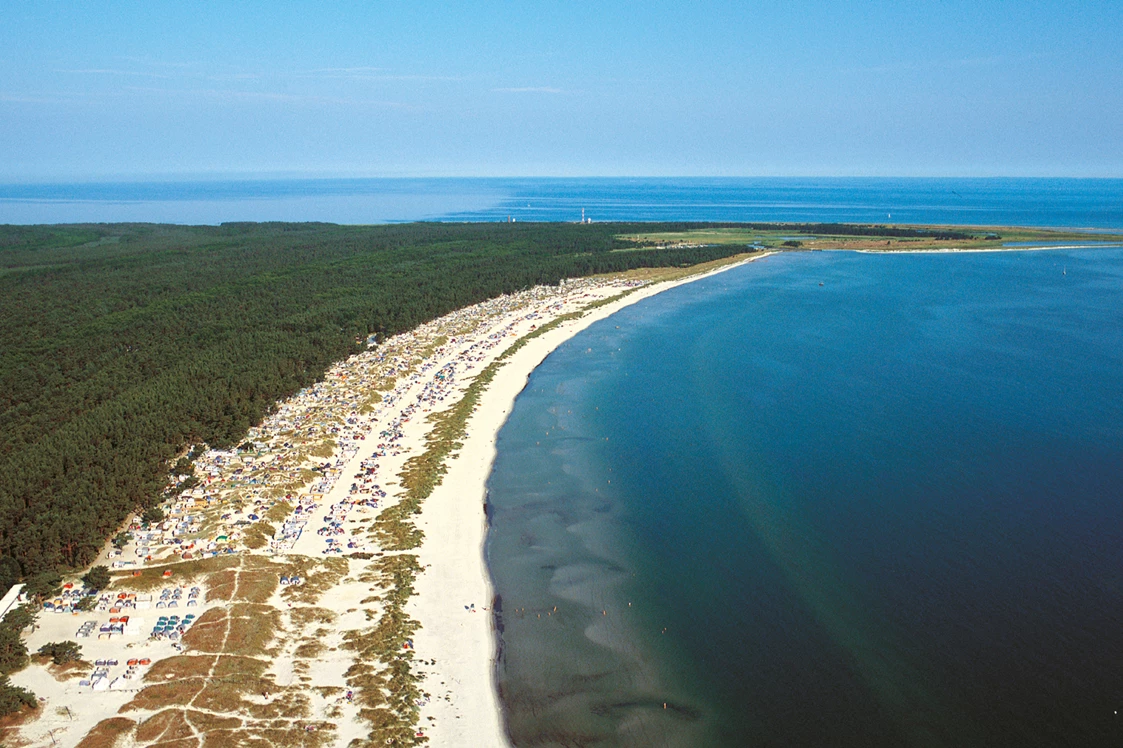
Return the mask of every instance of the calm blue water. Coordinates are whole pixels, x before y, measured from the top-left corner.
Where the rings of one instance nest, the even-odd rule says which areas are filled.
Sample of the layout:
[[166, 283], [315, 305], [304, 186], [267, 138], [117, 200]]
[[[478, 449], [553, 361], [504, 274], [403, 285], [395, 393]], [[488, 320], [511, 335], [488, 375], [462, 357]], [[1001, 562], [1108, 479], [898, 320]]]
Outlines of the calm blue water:
[[489, 560], [501, 602], [501, 687], [513, 736], [519, 745], [922, 746], [1123, 746], [1123, 601], [1123, 249], [951, 255], [872, 255], [828, 252], [780, 255], [661, 294], [592, 327], [560, 348], [534, 373], [502, 432], [490, 488]]
[[0, 224], [127, 221], [214, 224], [226, 221], [321, 221], [341, 223], [375, 223], [421, 220], [489, 221], [577, 221], [583, 208], [593, 220], [676, 221], [791, 221], [937, 223], [1112, 228], [1123, 228], [1123, 180], [1021, 179], [738, 178], [569, 178], [446, 179], [324, 179], [65, 184], [0, 185]]

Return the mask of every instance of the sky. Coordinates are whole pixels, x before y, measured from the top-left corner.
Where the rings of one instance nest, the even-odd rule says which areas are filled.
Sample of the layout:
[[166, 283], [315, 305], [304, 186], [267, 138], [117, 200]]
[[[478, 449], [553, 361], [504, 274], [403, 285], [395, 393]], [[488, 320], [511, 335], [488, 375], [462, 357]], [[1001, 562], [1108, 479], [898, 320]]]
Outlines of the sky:
[[193, 177], [386, 176], [1123, 176], [1123, 2], [972, 1], [896, 2], [577, 2], [255, 2], [6, 1], [0, 19], [0, 180], [8, 183]]

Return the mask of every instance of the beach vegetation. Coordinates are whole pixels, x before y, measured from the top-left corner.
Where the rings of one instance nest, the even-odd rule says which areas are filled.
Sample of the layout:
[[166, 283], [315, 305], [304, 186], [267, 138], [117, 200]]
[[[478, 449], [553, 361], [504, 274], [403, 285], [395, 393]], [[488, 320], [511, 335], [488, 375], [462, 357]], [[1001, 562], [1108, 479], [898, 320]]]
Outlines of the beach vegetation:
[[30, 599], [40, 600], [57, 594], [61, 591], [62, 581], [61, 575], [56, 571], [50, 569], [31, 575], [25, 579], [24, 595]]
[[108, 567], [104, 565], [98, 565], [91, 568], [82, 578], [83, 582], [90, 588], [96, 591], [102, 590], [109, 586], [111, 579]]
[[320, 560], [302, 559], [289, 564], [282, 573], [292, 576], [299, 576], [302, 580], [301, 584], [286, 587], [281, 596], [286, 602], [308, 605], [316, 605], [324, 593], [338, 584], [348, 573], [349, 563], [346, 558], [333, 557]]
[[21, 630], [6, 624], [0, 625], [0, 675], [6, 675], [20, 670], [28, 664], [28, 653], [27, 648], [20, 634]]
[[300, 643], [293, 651], [293, 656], [297, 658], [306, 659], [314, 659], [324, 652], [326, 648], [318, 639], [308, 639]]
[[406, 490], [399, 502], [381, 512], [372, 526], [372, 533], [382, 548], [389, 550], [410, 550], [420, 546], [425, 534], [412, 523], [411, 518], [420, 512], [422, 503], [440, 483], [447, 472], [446, 459], [462, 446], [468, 420], [477, 407], [480, 397], [507, 359], [532, 340], [570, 320], [576, 319], [597, 308], [616, 302], [632, 291], [624, 292], [586, 304], [582, 309], [558, 316], [518, 339], [474, 377], [459, 400], [449, 408], [429, 415], [427, 419], [432, 425], [426, 438], [425, 450], [407, 459], [400, 474], [401, 486]]
[[45, 644], [39, 648], [37, 654], [42, 657], [49, 657], [55, 665], [63, 665], [81, 659], [81, 648], [75, 641], [64, 641], [62, 642], [52, 642]]
[[276, 632], [280, 625], [280, 612], [266, 605], [250, 603], [235, 603], [231, 608], [228, 615], [224, 653], [246, 657], [262, 656], [268, 653], [268, 646], [273, 640]]
[[192, 474], [194, 469], [194, 463], [187, 457], [183, 457], [176, 462], [171, 471], [172, 475], [183, 476], [188, 476]]
[[141, 515], [141, 520], [147, 524], [153, 524], [161, 522], [165, 519], [165, 515], [162, 509], [156, 505], [145, 509]]
[[[176, 579], [194, 577], [207, 586], [208, 598], [227, 603], [206, 609], [182, 637], [186, 653], [157, 661], [145, 675], [142, 689], [120, 710], [124, 713], [141, 711], [149, 713], [136, 726], [126, 725], [123, 731], [139, 744], [176, 744], [185, 728], [204, 745], [318, 746], [332, 743], [335, 724], [309, 720], [313, 707], [302, 676], [288, 686], [280, 686], [269, 672], [275, 659], [293, 643], [292, 650], [303, 654], [318, 650], [323, 631], [310, 635], [298, 633], [302, 625], [334, 620], [337, 614], [325, 608], [291, 608], [284, 612], [267, 604], [277, 590], [279, 575], [292, 573], [297, 567], [303, 573], [326, 562], [299, 556], [282, 563], [262, 556], [242, 555], [173, 564], [163, 568], [175, 571]], [[332, 558], [332, 572], [346, 571], [347, 562]], [[293, 674], [307, 673], [307, 664], [299, 661], [292, 664]], [[283, 626], [283, 619], [297, 624], [295, 634]], [[299, 646], [309, 642], [316, 646], [303, 649]]]
[[10, 609], [0, 622], [0, 626], [10, 627], [18, 631], [22, 631], [35, 622], [37, 615], [36, 610], [30, 604], [26, 603]]
[[0, 675], [0, 717], [15, 713], [25, 708], [36, 709], [38, 704], [35, 694], [28, 690], [11, 683], [7, 675]]
[[136, 724], [134, 720], [122, 717], [113, 717], [101, 721], [77, 744], [77, 748], [114, 748], [121, 737], [132, 730]]
[[252, 524], [244, 530], [243, 539], [243, 543], [245, 547], [253, 550], [264, 548], [275, 535], [275, 528], [266, 522], [262, 521]]
[[334, 622], [339, 617], [336, 612], [326, 608], [311, 606], [302, 606], [289, 609], [288, 613], [290, 619], [297, 628], [301, 630], [314, 624], [328, 624]]
[[192, 739], [195, 734], [186, 718], [186, 710], [166, 709], [157, 713], [138, 725], [135, 735], [137, 739], [148, 744], [154, 744], [162, 742], [182, 743]]
[[192, 655], [179, 655], [155, 662], [144, 677], [145, 682], [165, 682], [171, 680], [181, 680], [193, 677], [204, 677], [208, 675], [216, 659], [210, 656]]
[[17, 712], [25, 706], [32, 708], [37, 706], [36, 696], [31, 692], [16, 686], [9, 681], [8, 675], [24, 668], [29, 662], [28, 650], [20, 633], [35, 620], [35, 614], [29, 605], [22, 605], [8, 612], [0, 622], [0, 716], [5, 716]]
[[386, 591], [382, 596], [382, 608], [372, 628], [350, 631], [345, 634], [344, 647], [357, 653], [356, 662], [344, 673], [348, 683], [355, 691], [361, 717], [371, 725], [369, 739], [372, 744], [419, 745], [427, 742], [427, 738], [418, 736], [416, 727], [419, 721], [418, 701], [423, 697], [419, 684], [420, 678], [411, 668], [414, 652], [410, 643], [420, 624], [405, 613], [405, 605], [413, 593], [413, 585], [422, 567], [414, 554], [396, 554], [378, 559], [360, 577], [360, 581], [373, 583]]
[[293, 506], [289, 503], [285, 501], [279, 501], [268, 510], [264, 516], [265, 521], [276, 524], [284, 522], [293, 511]]
[[139, 592], [149, 591], [168, 584], [168, 579], [163, 576], [165, 572], [172, 572], [177, 583], [182, 584], [205, 576], [207, 585], [208, 599], [220, 583], [221, 573], [229, 573], [229, 583], [232, 589], [234, 579], [233, 572], [228, 570], [239, 565], [242, 560], [236, 555], [221, 555], [216, 557], [156, 565], [142, 568], [139, 576], [134, 576], [134, 571], [111, 571], [114, 587], [118, 589]]

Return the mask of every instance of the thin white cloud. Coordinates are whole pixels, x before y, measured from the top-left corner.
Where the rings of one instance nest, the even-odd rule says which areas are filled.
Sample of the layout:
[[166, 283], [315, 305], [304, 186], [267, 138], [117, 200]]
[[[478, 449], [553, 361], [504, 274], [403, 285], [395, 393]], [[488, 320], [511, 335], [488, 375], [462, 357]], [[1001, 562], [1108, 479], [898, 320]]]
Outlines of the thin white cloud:
[[262, 76], [256, 73], [243, 72], [239, 73], [217, 74], [206, 76], [207, 80], [218, 81], [241, 81], [260, 80]]
[[151, 67], [174, 68], [180, 69], [196, 67], [198, 63], [192, 62], [176, 62], [164, 60], [159, 60], [148, 57], [138, 56], [122, 55], [115, 58], [121, 61], [135, 63]]
[[172, 77], [166, 74], [144, 71], [140, 71], [105, 68], [87, 68], [85, 69], [58, 69], [54, 72], [66, 74], [97, 75], [132, 76], [166, 79]]
[[563, 89], [553, 87], [539, 86], [528, 86], [526, 87], [507, 87], [493, 88], [492, 92], [511, 93], [535, 93], [558, 94], [566, 93]]
[[391, 73], [379, 68], [325, 68], [294, 72], [293, 77], [306, 78], [335, 79], [370, 81], [433, 81], [440, 82], [465, 80], [459, 76], [451, 76], [412, 74], [399, 74]]
[[94, 101], [120, 95], [114, 92], [66, 91], [45, 91], [43, 92], [0, 92], [0, 102], [11, 103], [59, 104]]
[[376, 74], [385, 72], [384, 68], [365, 66], [358, 66], [356, 67], [331, 67], [311, 69], [303, 72], [309, 74]]
[[370, 78], [377, 80], [410, 81], [448, 81], [454, 82], [466, 80], [463, 76], [447, 76], [419, 75], [415, 74], [413, 75], [387, 75]]
[[15, 94], [0, 93], [0, 103], [20, 103], [45, 104], [66, 103], [72, 99], [62, 97], [37, 95]]
[[199, 96], [229, 101], [271, 101], [276, 102], [330, 104], [350, 106], [370, 106], [397, 109], [415, 109], [415, 106], [403, 102], [346, 97], [334, 97], [309, 94], [295, 94], [263, 91], [249, 91], [225, 89], [172, 89], [136, 86], [126, 88], [131, 91], [146, 93], [171, 94], [178, 96], [189, 95]]
[[[62, 74], [137, 77], [167, 80], [179, 78], [216, 81], [248, 81], [269, 79], [280, 80], [288, 79], [393, 82], [452, 82], [466, 80], [459, 76], [394, 73], [383, 68], [368, 66], [340, 67], [329, 67], [287, 72], [283, 71], [265, 73], [261, 71], [238, 69], [205, 73], [190, 63], [168, 63], [162, 71], [146, 69], [111, 68], [66, 68], [53, 71]], [[142, 66], [154, 66], [157, 64], [141, 60], [135, 61]], [[194, 68], [190, 73], [186, 68]]]

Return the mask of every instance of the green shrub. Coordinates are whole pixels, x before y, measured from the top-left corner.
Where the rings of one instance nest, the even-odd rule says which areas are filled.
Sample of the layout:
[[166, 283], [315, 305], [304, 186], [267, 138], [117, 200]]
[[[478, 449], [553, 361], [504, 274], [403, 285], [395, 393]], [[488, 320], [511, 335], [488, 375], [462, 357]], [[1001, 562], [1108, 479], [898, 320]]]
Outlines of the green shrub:
[[165, 519], [165, 515], [163, 511], [160, 507], [150, 507], [142, 513], [141, 518], [144, 523], [153, 524], [161, 522]]
[[37, 700], [34, 694], [29, 690], [13, 685], [5, 675], [0, 677], [0, 716], [4, 716], [18, 711], [24, 707], [37, 708]]
[[56, 595], [61, 589], [62, 579], [60, 574], [52, 570], [47, 570], [26, 578], [23, 593], [30, 598], [42, 599]]
[[19, 670], [26, 666], [28, 661], [28, 652], [20, 634], [20, 630], [8, 625], [0, 625], [0, 675], [6, 675]]
[[91, 568], [82, 578], [83, 582], [93, 590], [98, 591], [105, 589], [110, 583], [111, 579], [108, 567], [104, 565], [99, 565]]
[[54, 642], [43, 645], [38, 651], [39, 656], [51, 657], [54, 664], [61, 665], [81, 659], [81, 648], [76, 642], [70, 641]]

